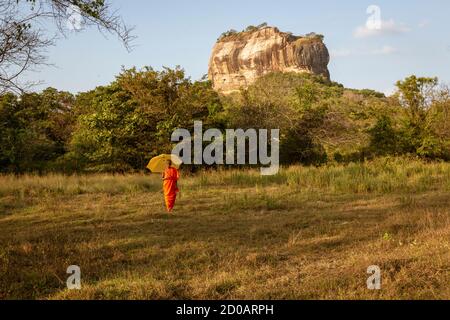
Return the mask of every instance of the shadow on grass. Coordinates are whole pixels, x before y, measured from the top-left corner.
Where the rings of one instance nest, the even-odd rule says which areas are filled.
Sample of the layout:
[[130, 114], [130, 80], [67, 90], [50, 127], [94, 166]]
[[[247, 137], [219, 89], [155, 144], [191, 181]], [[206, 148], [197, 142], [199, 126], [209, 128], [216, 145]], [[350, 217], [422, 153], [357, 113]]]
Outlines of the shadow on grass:
[[[102, 216], [89, 216], [89, 209], [82, 209], [76, 201], [66, 207], [53, 219], [44, 215], [22, 216], [7, 216], [8, 221], [0, 220], [0, 299], [37, 299], [48, 298], [65, 290], [66, 268], [73, 264], [81, 266], [83, 283], [93, 287], [108, 281], [120, 283], [130, 277], [134, 279], [151, 279], [164, 288], [150, 294], [151, 298], [173, 299], [192, 298], [189, 281], [201, 275], [215, 275], [221, 272], [232, 272], [236, 270], [247, 270], [250, 274], [264, 267], [280, 268], [289, 263], [295, 263], [299, 257], [312, 261], [320, 257], [340, 254], [379, 238], [383, 222], [391, 217], [394, 212], [409, 210], [413, 204], [422, 201], [433, 204], [433, 210], [448, 210], [448, 195], [428, 195], [421, 200], [382, 204], [352, 209], [347, 200], [337, 197], [328, 199], [334, 206], [317, 206], [317, 201], [289, 201], [282, 207], [266, 207], [262, 204], [259, 210], [268, 210], [258, 214], [245, 202], [233, 204], [232, 214], [224, 214], [222, 208], [208, 208], [207, 203], [197, 199], [184, 200], [173, 215], [164, 214], [163, 209], [139, 209], [131, 215], [125, 215], [115, 206], [124, 201], [122, 196], [112, 197], [109, 201], [111, 205], [110, 211]], [[223, 279], [206, 288], [204, 292], [218, 292], [218, 296], [227, 297], [240, 286], [238, 281]], [[109, 298], [95, 290], [88, 298]], [[124, 283], [120, 285], [125, 291], [125, 297], [135, 298]], [[354, 199], [359, 202], [375, 198], [367, 194]], [[78, 210], [76, 214], [68, 214], [67, 210]], [[192, 210], [183, 211], [183, 204]], [[395, 225], [388, 231], [396, 232]], [[407, 223], [400, 219], [400, 226]], [[14, 208], [18, 213], [21, 208]]]

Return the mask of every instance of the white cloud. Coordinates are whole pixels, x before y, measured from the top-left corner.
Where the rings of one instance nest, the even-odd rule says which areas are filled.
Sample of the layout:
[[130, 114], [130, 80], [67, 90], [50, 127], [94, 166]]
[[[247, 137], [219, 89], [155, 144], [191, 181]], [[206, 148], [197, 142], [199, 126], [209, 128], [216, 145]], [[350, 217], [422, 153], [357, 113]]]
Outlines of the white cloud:
[[395, 48], [391, 46], [385, 45], [387, 46], [384, 46], [380, 49], [373, 50], [371, 53], [374, 55], [389, 55], [397, 52], [399, 51]]
[[418, 28], [423, 28], [427, 27], [430, 23], [430, 21], [428, 20], [421, 20], [423, 21], [419, 22], [418, 26], [420, 27]]
[[339, 49], [331, 50], [330, 54], [332, 58], [350, 57], [353, 56], [367, 56], [386, 55], [390, 55], [398, 52], [398, 49], [388, 45], [383, 46], [383, 47], [371, 50], [348, 49]]
[[357, 27], [354, 32], [354, 37], [359, 38], [365, 38], [369, 37], [386, 35], [393, 34], [399, 34], [408, 32], [411, 30], [403, 24], [398, 24], [392, 19], [386, 21], [382, 20], [379, 28], [374, 27], [370, 27], [367, 25]]
[[336, 50], [331, 50], [330, 55], [333, 57], [346, 57], [350, 56], [354, 54], [355, 53], [351, 51], [353, 50], [345, 49], [338, 49]]

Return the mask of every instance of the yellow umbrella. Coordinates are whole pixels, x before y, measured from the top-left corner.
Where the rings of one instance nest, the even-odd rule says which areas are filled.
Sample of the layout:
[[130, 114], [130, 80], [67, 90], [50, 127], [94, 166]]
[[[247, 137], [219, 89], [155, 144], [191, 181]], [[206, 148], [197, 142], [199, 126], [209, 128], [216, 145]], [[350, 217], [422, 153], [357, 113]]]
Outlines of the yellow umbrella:
[[177, 168], [177, 169], [181, 166], [182, 162], [182, 160], [177, 156], [175, 155], [163, 154], [158, 156], [151, 159], [147, 166], [148, 169], [154, 173], [162, 173], [165, 171], [166, 167], [166, 161], [171, 159], [173, 167]]

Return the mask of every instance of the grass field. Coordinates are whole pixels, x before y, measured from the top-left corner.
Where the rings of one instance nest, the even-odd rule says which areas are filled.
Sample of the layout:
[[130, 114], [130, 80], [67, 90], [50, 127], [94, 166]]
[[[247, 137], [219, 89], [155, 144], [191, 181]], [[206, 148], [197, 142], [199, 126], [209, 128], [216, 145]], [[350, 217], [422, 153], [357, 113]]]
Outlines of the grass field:
[[[182, 191], [173, 215], [167, 215], [164, 210], [159, 176], [141, 175], [114, 176], [110, 175], [72, 176], [50, 175], [46, 176], [0, 177], [0, 299], [312, 299], [450, 299], [450, 164], [401, 159], [381, 159], [371, 163], [317, 168], [294, 167], [283, 169], [277, 176], [261, 177], [257, 170], [205, 172], [184, 178], [179, 182]], [[66, 267], [77, 264], [81, 269], [82, 290], [66, 290]], [[378, 264], [382, 272], [382, 290], [367, 290], [367, 267]]]

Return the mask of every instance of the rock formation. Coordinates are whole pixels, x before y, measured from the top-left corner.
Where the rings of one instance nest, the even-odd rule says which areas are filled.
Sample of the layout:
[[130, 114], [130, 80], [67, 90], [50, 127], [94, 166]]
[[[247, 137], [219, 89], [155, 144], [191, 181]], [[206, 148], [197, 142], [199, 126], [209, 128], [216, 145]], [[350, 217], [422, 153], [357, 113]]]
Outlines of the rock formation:
[[323, 76], [329, 79], [329, 72], [327, 67], [330, 58], [328, 50], [319, 35], [311, 34], [304, 36], [294, 36], [289, 33], [280, 32], [276, 27], [264, 27], [238, 33], [232, 32], [224, 35], [218, 40], [213, 49], [209, 64], [208, 76], [216, 90], [226, 94], [247, 86], [251, 84], [259, 77], [271, 72], [288, 72], [309, 73]]

